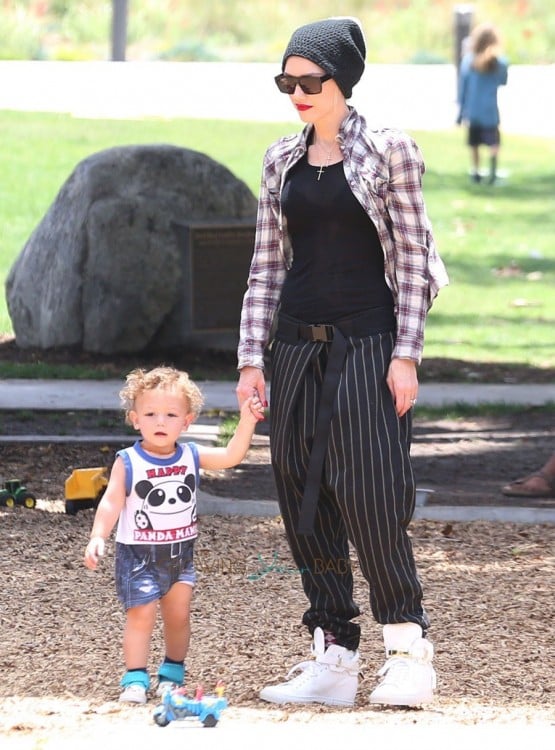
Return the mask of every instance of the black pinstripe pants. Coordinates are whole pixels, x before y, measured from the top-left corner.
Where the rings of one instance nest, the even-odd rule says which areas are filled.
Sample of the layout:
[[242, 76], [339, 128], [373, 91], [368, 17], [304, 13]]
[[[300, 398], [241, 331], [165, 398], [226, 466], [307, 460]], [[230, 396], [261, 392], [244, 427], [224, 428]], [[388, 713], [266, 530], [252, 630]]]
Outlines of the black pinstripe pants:
[[333, 632], [339, 644], [353, 651], [358, 647], [361, 626], [351, 621], [361, 613], [353, 598], [353, 579], [350, 558], [350, 545], [354, 547], [361, 570], [369, 585], [371, 611], [380, 624], [414, 622], [427, 629], [428, 620], [421, 603], [422, 594], [407, 528], [414, 510], [415, 486], [409, 454], [411, 434], [411, 412], [399, 419], [385, 379], [394, 341], [394, 333], [384, 333], [363, 338], [348, 337], [346, 358], [336, 394], [321, 482], [313, 535], [298, 535], [297, 526], [330, 344], [303, 341], [293, 344], [275, 340], [272, 346], [270, 433], [272, 461], [281, 512], [294, 561], [300, 572], [304, 591], [311, 605], [302, 618], [311, 633], [317, 626]]

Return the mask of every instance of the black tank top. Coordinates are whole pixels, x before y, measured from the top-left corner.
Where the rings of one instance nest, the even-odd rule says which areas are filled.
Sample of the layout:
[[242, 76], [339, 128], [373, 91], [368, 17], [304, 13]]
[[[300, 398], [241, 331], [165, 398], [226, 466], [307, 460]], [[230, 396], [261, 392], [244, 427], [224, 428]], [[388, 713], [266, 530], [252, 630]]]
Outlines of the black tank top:
[[324, 170], [318, 182], [318, 168], [309, 164], [305, 155], [288, 174], [282, 197], [282, 204], [293, 249], [293, 264], [287, 275], [281, 294], [281, 310], [286, 314], [309, 323], [335, 322], [341, 318], [353, 315], [378, 306], [393, 306], [393, 297], [385, 281], [383, 252], [375, 226], [351, 191], [345, 177], [342, 162], [331, 165]]

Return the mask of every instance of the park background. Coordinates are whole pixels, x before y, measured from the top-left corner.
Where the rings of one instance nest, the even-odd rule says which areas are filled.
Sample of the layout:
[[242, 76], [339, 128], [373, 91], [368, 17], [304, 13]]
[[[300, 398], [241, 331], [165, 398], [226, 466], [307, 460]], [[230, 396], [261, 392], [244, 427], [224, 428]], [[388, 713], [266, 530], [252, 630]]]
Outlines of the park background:
[[466, 4], [445, 0], [349, 0], [339, 3], [335, 0], [316, 0], [268, 2], [256, 0], [80, 0], [4, 0], [0, 5], [0, 59], [21, 59], [71, 61], [109, 59], [111, 26], [115, 13], [127, 12], [127, 60], [132, 61], [172, 60], [177, 61], [273, 62], [278, 60], [293, 28], [309, 21], [333, 15], [355, 15], [361, 20], [368, 37], [367, 63], [447, 63], [453, 61], [453, 24], [456, 13], [471, 12], [476, 22], [489, 21], [500, 27], [508, 55], [514, 64], [546, 64], [555, 62], [555, 13], [552, 0], [480, 0]]
[[[452, 281], [433, 306], [427, 329], [425, 359], [452, 358], [461, 377], [476, 377], [474, 363], [491, 362], [539, 367], [549, 374], [555, 366], [554, 330], [555, 232], [555, 120], [553, 100], [547, 92], [555, 90], [555, 11], [550, 0], [483, 0], [466, 6], [442, 0], [375, 1], [341, 3], [341, 13], [359, 16], [367, 36], [367, 69], [351, 100], [373, 125], [398, 126], [413, 134], [423, 151], [427, 167], [423, 188], [439, 249]], [[2, 286], [15, 258], [79, 161], [106, 147], [139, 143], [170, 143], [204, 152], [227, 166], [257, 194], [263, 150], [274, 139], [301, 126], [286, 97], [281, 96], [271, 81], [293, 27], [338, 12], [333, 1], [269, 3], [234, 0], [127, 2], [127, 62], [110, 62], [114, 2], [24, 1], [0, 3], [0, 126], [3, 142], [0, 158], [0, 277]], [[455, 22], [461, 13], [471, 13], [474, 24], [487, 19], [499, 25], [511, 64], [508, 86], [499, 91], [503, 142], [500, 163], [503, 178], [494, 189], [469, 184], [464, 130], [456, 127], [456, 75]], [[3, 297], [0, 301], [0, 334], [5, 340], [14, 335]], [[16, 376], [29, 373], [8, 363], [7, 375]]]
[[[111, 2], [2, 2], [0, 6], [0, 122], [0, 280], [78, 161], [99, 149], [129, 143], [169, 142], [204, 151], [226, 164], [256, 192], [263, 149], [273, 138], [298, 125], [272, 87], [271, 78], [292, 28], [300, 23], [339, 12], [356, 14], [363, 20], [369, 42], [367, 79], [372, 93], [360, 95], [366, 111], [385, 119], [394, 114], [416, 137], [426, 157], [425, 196], [451, 280], [431, 312], [426, 352], [464, 358], [470, 365], [459, 377], [476, 377], [476, 360], [535, 363], [554, 368], [554, 128], [539, 135], [529, 128], [547, 125], [546, 94], [555, 89], [533, 81], [553, 81], [553, 2], [475, 2], [476, 20], [490, 19], [503, 27], [512, 64], [505, 106], [515, 99], [505, 126], [503, 161], [508, 180], [493, 191], [469, 184], [462, 131], [453, 127], [453, 2], [236, 2], [229, 0], [130, 2], [128, 63], [108, 63]], [[498, 523], [414, 523], [412, 533], [431, 609], [440, 685], [437, 703], [428, 712], [369, 711], [365, 699], [383, 656], [378, 629], [366, 612], [363, 616], [365, 676], [356, 710], [269, 710], [257, 701], [257, 689], [290, 667], [292, 654], [306, 656], [306, 638], [298, 624], [303, 595], [290, 575], [268, 575], [246, 584], [242, 572], [257, 573], [259, 557], [289, 560], [279, 519], [205, 518], [199, 547], [201, 582], [195, 604], [190, 674], [209, 686], [223, 675], [232, 705], [213, 739], [220, 744], [239, 738], [244, 747], [259, 746], [262, 731], [268, 748], [288, 741], [400, 743], [409, 738], [433, 749], [454, 741], [484, 745], [492, 741], [511, 748], [545, 740], [553, 728], [552, 622], [553, 537], [551, 527]], [[86, 511], [75, 518], [54, 512], [1, 509], [4, 550], [0, 563], [3, 581], [0, 725], [0, 743], [9, 749], [94, 747], [105, 737], [143, 747], [159, 740], [148, 707], [127, 710], [116, 703], [122, 615], [113, 600], [110, 558], [98, 577], [82, 573], [81, 556], [91, 525]], [[60, 504], [61, 491], [52, 477], [56, 457], [77, 461], [69, 448], [38, 447], [44, 469], [27, 448], [2, 447], [3, 464], [11, 451], [26, 463], [26, 473]], [[266, 90], [275, 95], [263, 121], [254, 121], [252, 110], [230, 117], [225, 106], [250, 81], [246, 98], [258, 103]], [[198, 93], [204, 96], [193, 117], [176, 110]], [[223, 66], [229, 66], [217, 89], [210, 91], [209, 69], [217, 79]], [[467, 435], [473, 450], [487, 451], [471, 428]], [[255, 78], [228, 78], [245, 66], [256, 72]], [[0, 307], [0, 331], [10, 336], [10, 321]], [[30, 372], [44, 373], [43, 361], [37, 355]], [[451, 451], [460, 457], [460, 443], [450, 436]], [[162, 647], [159, 633], [152, 659]]]

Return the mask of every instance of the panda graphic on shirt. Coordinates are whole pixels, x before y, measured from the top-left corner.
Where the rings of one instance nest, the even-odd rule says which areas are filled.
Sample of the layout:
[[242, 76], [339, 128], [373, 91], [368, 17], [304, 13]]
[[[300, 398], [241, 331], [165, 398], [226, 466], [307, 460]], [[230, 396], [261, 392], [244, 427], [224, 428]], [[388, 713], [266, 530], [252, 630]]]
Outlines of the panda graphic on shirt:
[[139, 441], [130, 448], [117, 452], [124, 462], [126, 473], [126, 503], [119, 519], [115, 540], [127, 544], [167, 544], [195, 538], [197, 534], [196, 490], [198, 482], [198, 453], [193, 443], [178, 445], [173, 456], [161, 459], [145, 454]]

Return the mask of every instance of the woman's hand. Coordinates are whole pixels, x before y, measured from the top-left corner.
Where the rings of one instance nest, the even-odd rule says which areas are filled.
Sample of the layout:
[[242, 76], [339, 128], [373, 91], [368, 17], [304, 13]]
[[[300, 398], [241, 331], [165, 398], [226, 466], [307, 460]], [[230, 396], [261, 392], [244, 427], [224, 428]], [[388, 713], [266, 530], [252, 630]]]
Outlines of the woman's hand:
[[[265, 391], [265, 382], [263, 370], [255, 367], [248, 366], [241, 369], [236, 391], [237, 397], [240, 408], [247, 399], [255, 397], [261, 402], [262, 408], [267, 406]], [[258, 420], [262, 420], [264, 417], [263, 411], [258, 411]]]
[[416, 402], [418, 391], [418, 383], [416, 367], [416, 363], [412, 360], [406, 359], [395, 358], [391, 360], [386, 380], [388, 386], [393, 397], [397, 414], [401, 417], [412, 408]]

